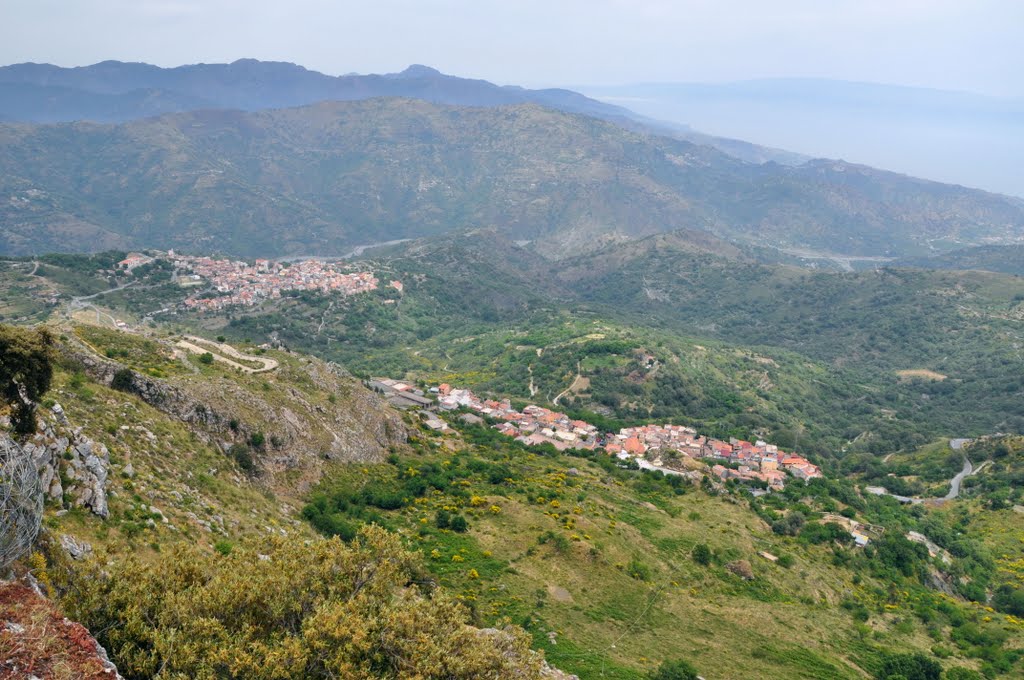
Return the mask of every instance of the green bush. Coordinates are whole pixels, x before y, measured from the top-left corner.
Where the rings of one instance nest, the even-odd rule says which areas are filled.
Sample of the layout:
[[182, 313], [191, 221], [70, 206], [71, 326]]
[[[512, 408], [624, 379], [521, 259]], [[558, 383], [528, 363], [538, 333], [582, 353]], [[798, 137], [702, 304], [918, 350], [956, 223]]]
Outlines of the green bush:
[[127, 368], [123, 368], [116, 371], [112, 377], [111, 388], [123, 392], [133, 392], [135, 388], [134, 383], [134, 374], [132, 370]]
[[940, 680], [942, 673], [942, 668], [938, 661], [922, 653], [906, 653], [888, 654], [884, 657], [879, 671], [875, 676], [880, 680], [892, 680], [898, 677], [903, 677], [907, 680]]
[[674, 660], [670, 661], [664, 661], [655, 672], [650, 675], [651, 680], [697, 680], [698, 676], [697, 670], [689, 663], [683, 660]]
[[709, 547], [705, 544], [701, 543], [696, 545], [691, 552], [691, 556], [694, 562], [703, 566], [708, 566], [712, 560], [712, 553]]
[[627, 566], [626, 571], [628, 575], [637, 580], [642, 581], [650, 581], [652, 574], [650, 567], [636, 557], [633, 557]]
[[252, 472], [255, 468], [255, 462], [249, 447], [243, 444], [235, 444], [230, 447], [228, 454], [238, 465], [244, 472]]

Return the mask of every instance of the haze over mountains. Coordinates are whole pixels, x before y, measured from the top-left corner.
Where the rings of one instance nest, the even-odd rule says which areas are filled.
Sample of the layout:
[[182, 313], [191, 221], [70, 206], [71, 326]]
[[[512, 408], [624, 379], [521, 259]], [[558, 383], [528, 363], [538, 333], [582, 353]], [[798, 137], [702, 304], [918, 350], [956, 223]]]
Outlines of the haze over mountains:
[[705, 132], [739, 138], [817, 156], [837, 158], [935, 179], [1024, 197], [1024, 177], [1020, 160], [1024, 155], [1024, 99], [988, 96], [973, 93], [835, 80], [795, 79], [754, 80], [728, 83], [650, 83], [578, 88], [581, 92], [658, 119], [683, 122]]
[[412, 65], [400, 73], [330, 76], [289, 63], [241, 59], [229, 64], [197, 64], [165, 69], [147, 64], [107, 61], [84, 67], [64, 68], [46, 64], [26, 63], [0, 67], [0, 120], [47, 123], [86, 120], [98, 122], [122, 122], [167, 113], [204, 109], [235, 109], [248, 111], [299, 106], [325, 101], [346, 101], [385, 97], [408, 97], [441, 104], [485, 107], [529, 103], [615, 122], [630, 129], [651, 130], [715, 146], [746, 161], [796, 163], [807, 160], [797, 154], [766, 148], [733, 139], [719, 139], [682, 126], [649, 120], [625, 108], [601, 102], [563, 88], [534, 90], [447, 75], [425, 65]]

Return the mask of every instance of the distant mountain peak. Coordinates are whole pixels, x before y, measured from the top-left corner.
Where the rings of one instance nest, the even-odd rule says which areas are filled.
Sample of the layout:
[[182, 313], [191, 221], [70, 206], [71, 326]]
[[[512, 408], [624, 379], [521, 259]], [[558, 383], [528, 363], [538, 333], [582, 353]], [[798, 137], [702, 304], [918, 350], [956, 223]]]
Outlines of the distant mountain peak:
[[439, 77], [444, 75], [438, 70], [428, 66], [420, 64], [412, 64], [404, 70], [396, 75], [397, 77], [410, 78]]

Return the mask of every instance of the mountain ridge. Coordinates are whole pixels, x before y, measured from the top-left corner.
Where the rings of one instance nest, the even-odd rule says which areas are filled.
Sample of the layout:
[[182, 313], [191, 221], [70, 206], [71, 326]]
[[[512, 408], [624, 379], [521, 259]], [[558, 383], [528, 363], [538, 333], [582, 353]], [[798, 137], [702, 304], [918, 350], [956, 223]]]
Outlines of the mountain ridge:
[[139, 62], [103, 61], [93, 65], [67, 68], [47, 64], [25, 63], [0, 67], [0, 118], [30, 122], [69, 122], [88, 118], [100, 122], [123, 122], [153, 115], [207, 108], [226, 108], [252, 111], [306, 105], [324, 101], [351, 101], [383, 96], [413, 97], [441, 104], [495, 106], [533, 102], [571, 113], [581, 113], [614, 122], [630, 130], [666, 134], [715, 147], [751, 163], [769, 160], [790, 164], [807, 160], [804, 156], [740, 141], [703, 134], [679, 125], [646, 118], [625, 108], [592, 99], [574, 91], [562, 88], [529, 89], [517, 86], [499, 86], [485, 80], [456, 77], [421, 64], [414, 64], [399, 73], [331, 76], [288, 62], [270, 62], [247, 58], [228, 63], [195, 64], [163, 68]]
[[688, 228], [748, 246], [825, 250], [854, 255], [910, 256], [988, 242], [1015, 242], [1024, 237], [1024, 206], [1009, 198], [836, 161], [817, 161], [799, 166], [745, 163], [705, 145], [630, 132], [612, 123], [529, 104], [493, 108], [438, 105], [420, 100], [380, 98], [256, 112], [213, 110], [179, 113], [116, 125], [89, 123], [0, 125], [0, 192], [10, 198], [0, 206], [0, 251], [13, 254], [73, 249], [170, 248], [248, 256], [303, 254], [341, 255], [350, 246], [437, 234], [458, 228], [497, 227], [555, 259], [619, 240]]

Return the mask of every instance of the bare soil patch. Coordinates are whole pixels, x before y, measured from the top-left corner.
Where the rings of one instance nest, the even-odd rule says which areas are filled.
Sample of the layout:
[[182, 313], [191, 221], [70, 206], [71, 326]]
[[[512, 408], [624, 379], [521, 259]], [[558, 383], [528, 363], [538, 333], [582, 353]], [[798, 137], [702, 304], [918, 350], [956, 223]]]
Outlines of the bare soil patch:
[[902, 381], [917, 379], [931, 381], [942, 381], [949, 377], [937, 372], [926, 369], [908, 369], [897, 371], [897, 374]]

